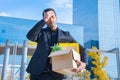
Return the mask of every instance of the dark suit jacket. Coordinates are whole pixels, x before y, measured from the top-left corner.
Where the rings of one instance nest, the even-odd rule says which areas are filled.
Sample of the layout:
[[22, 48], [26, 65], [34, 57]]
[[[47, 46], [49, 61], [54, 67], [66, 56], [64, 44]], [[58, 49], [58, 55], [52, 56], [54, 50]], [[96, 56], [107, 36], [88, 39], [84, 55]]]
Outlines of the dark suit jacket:
[[[47, 60], [49, 52], [50, 47], [49, 47], [47, 42], [49, 33], [47, 32], [47, 28], [41, 28], [45, 25], [45, 21], [43, 20], [40, 21], [28, 32], [27, 37], [29, 40], [34, 41], [38, 43], [37, 46], [37, 47], [29, 64], [27, 68], [27, 72], [33, 74], [41, 74], [41, 73], [45, 67]], [[58, 42], [76, 42], [70, 34], [71, 33], [62, 30], [58, 28]], [[85, 48], [83, 48], [80, 44], [81, 49], [80, 47], [81, 52], [80, 50], [81, 54], [81, 60], [86, 63], [87, 63], [87, 54]]]

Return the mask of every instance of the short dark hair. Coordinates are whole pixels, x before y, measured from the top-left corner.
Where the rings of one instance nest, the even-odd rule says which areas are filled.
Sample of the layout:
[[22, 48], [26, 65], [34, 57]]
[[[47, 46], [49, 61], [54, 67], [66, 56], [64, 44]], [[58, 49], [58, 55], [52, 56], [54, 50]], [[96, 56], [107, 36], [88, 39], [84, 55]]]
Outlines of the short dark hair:
[[44, 13], [49, 11], [53, 11], [55, 14], [56, 17], [56, 13], [54, 9], [52, 8], [47, 8], [43, 10], [42, 16], [44, 17]]

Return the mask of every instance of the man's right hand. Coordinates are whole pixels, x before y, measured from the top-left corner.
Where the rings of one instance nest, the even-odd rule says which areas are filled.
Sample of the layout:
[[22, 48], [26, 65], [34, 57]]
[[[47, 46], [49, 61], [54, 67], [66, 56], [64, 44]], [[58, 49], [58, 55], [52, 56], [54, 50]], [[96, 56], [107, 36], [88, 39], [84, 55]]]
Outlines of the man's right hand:
[[44, 12], [44, 17], [43, 17], [45, 22], [48, 23], [50, 22], [52, 17], [53, 17], [53, 13], [50, 11], [45, 13]]
[[57, 29], [57, 23], [56, 25], [57, 18], [54, 12], [55, 11], [47, 11], [49, 12], [45, 12], [43, 18], [46, 23], [49, 27], [51, 29], [54, 31]]

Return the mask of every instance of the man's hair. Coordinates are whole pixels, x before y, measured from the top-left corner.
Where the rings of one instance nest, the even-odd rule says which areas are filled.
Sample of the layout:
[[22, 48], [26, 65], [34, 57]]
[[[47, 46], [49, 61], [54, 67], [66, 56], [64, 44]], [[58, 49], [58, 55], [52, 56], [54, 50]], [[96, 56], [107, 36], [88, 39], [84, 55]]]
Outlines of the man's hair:
[[49, 11], [53, 11], [55, 14], [56, 17], [56, 13], [54, 9], [52, 8], [47, 8], [43, 10], [42, 16], [44, 17], [44, 13], [45, 13]]

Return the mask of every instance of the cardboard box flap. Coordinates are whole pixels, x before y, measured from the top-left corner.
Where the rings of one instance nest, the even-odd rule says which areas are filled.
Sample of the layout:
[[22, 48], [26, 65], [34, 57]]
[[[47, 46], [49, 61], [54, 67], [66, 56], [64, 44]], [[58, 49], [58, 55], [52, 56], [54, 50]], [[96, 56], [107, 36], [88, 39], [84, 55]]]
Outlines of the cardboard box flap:
[[69, 54], [69, 53], [71, 49], [70, 48], [66, 48], [64, 49], [59, 51], [53, 52], [52, 51], [48, 57], [58, 56], [61, 55], [65, 54]]
[[73, 49], [72, 48], [70, 53], [72, 53], [73, 59], [73, 60], [77, 60], [80, 61], [80, 54], [78, 53]]

